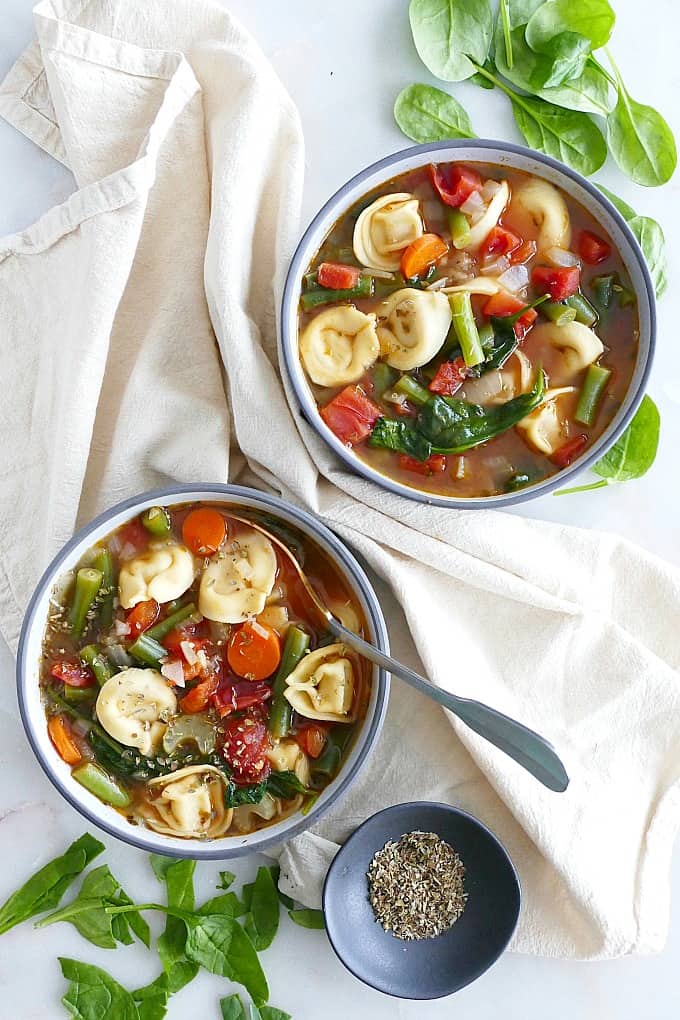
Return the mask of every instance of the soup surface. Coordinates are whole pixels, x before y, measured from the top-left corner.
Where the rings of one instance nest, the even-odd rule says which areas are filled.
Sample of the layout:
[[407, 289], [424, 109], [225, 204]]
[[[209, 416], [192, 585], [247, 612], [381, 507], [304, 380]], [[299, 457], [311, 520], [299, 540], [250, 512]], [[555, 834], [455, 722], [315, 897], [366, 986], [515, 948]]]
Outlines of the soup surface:
[[441, 496], [482, 497], [517, 490], [561, 471], [593, 443], [613, 419], [628, 389], [637, 358], [638, 323], [635, 299], [625, 267], [610, 238], [592, 216], [563, 191], [542, 179], [494, 165], [450, 163], [423, 167], [394, 178], [364, 197], [335, 224], [306, 273], [299, 309], [299, 353], [324, 422], [339, 439], [375, 469], [400, 483]]
[[168, 836], [211, 839], [251, 832], [310, 805], [337, 774], [366, 709], [370, 689], [370, 667], [349, 648], [337, 642], [321, 625], [287, 556], [264, 535], [230, 513], [260, 524], [292, 550], [330, 609], [349, 629], [364, 633], [362, 614], [341, 576], [318, 546], [285, 523], [251, 509], [202, 504], [151, 508], [122, 526], [87, 552], [76, 569], [61, 579], [53, 594], [41, 665], [41, 683], [50, 739], [76, 780], [131, 821]]

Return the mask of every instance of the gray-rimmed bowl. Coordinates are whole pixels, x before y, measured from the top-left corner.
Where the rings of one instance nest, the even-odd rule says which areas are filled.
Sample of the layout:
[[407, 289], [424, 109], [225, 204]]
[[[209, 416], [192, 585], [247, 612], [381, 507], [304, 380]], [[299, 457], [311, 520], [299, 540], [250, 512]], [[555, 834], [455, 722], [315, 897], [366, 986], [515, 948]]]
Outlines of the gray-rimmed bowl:
[[287, 840], [313, 825], [342, 795], [356, 779], [376, 743], [386, 714], [390, 681], [385, 671], [374, 666], [370, 699], [366, 716], [337, 778], [323, 791], [306, 816], [297, 813], [282, 821], [247, 835], [230, 836], [212, 841], [170, 838], [133, 824], [79, 785], [71, 776], [70, 769], [57, 754], [49, 739], [39, 686], [39, 665], [50, 595], [58, 579], [77, 564], [80, 558], [94, 543], [148, 507], [159, 503], [169, 506], [200, 500], [261, 510], [274, 515], [311, 538], [328, 555], [363, 609], [371, 640], [380, 650], [389, 651], [385, 622], [374, 591], [366, 575], [346, 546], [314, 516], [277, 498], [249, 488], [217, 484], [174, 485], [132, 497], [104, 512], [80, 531], [63, 547], [44, 573], [29, 604], [23, 624], [17, 659], [17, 682], [19, 706], [27, 738], [41, 766], [60, 794], [96, 827], [142, 850], [183, 858], [225, 860], [260, 851]]
[[[301, 239], [288, 271], [281, 308], [280, 353], [287, 380], [286, 391], [293, 415], [306, 420], [345, 463], [359, 474], [392, 492], [433, 505], [464, 509], [495, 508], [520, 503], [552, 491], [596, 461], [610, 448], [631, 420], [643, 397], [655, 346], [656, 318], [654, 289], [644, 257], [636, 240], [622, 216], [595, 185], [568, 167], [549, 157], [524, 147], [496, 140], [458, 140], [414, 146], [390, 155], [361, 171], [336, 192], [315, 216]], [[302, 280], [307, 268], [333, 224], [364, 195], [394, 177], [430, 163], [453, 161], [486, 162], [527, 172], [555, 184], [581, 204], [608, 232], [621, 256], [636, 294], [639, 320], [638, 355], [631, 382], [621, 407], [608, 427], [586, 452], [567, 467], [548, 478], [510, 494], [469, 498], [435, 495], [391, 479], [362, 460], [338, 439], [323, 422], [299, 358], [297, 319]]]

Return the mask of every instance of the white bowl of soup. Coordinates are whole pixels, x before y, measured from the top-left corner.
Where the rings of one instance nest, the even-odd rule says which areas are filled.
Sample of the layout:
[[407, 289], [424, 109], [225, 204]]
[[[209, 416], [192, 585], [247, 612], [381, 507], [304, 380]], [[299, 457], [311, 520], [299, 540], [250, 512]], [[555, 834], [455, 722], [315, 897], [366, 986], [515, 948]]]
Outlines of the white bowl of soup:
[[243, 487], [205, 484], [156, 490], [116, 505], [78, 533], [53, 560], [36, 589], [25, 618], [18, 655], [17, 678], [20, 710], [27, 735], [39, 762], [60, 793], [96, 826], [140, 848], [177, 857], [224, 860], [278, 844], [313, 824], [353, 782], [378, 739], [387, 705], [390, 678], [323, 630], [284, 551], [247, 522], [261, 525], [292, 551], [334, 615], [385, 652], [388, 647], [385, 624], [372, 586], [352, 554], [317, 518], [274, 497]]
[[629, 423], [644, 393], [655, 341], [655, 294], [641, 249], [620, 214], [592, 183], [550, 158], [524, 148], [494, 141], [468, 140], [417, 146], [383, 159], [355, 176], [323, 206], [304, 234], [289, 269], [282, 305], [281, 350], [290, 405], [353, 470], [394, 492], [437, 505], [474, 508], [507, 505], [549, 492], [602, 456]]

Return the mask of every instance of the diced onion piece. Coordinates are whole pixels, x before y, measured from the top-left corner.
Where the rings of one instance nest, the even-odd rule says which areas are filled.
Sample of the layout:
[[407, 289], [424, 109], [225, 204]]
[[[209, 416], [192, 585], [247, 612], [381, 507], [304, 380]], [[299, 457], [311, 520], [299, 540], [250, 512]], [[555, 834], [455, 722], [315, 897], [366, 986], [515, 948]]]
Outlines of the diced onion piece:
[[446, 277], [442, 277], [429, 284], [426, 289], [434, 291], [442, 288], [446, 286], [448, 281]]
[[463, 214], [472, 218], [475, 223], [484, 214], [486, 206], [484, 200], [478, 191], [474, 190], [460, 207], [460, 209]]
[[581, 262], [580, 258], [575, 254], [569, 250], [555, 246], [554, 245], [545, 252], [545, 257], [553, 266], [561, 268], [580, 266]]
[[518, 360], [520, 365], [520, 387], [522, 392], [526, 392], [530, 387], [533, 369], [531, 361], [523, 351], [518, 347], [513, 353]]
[[131, 634], [131, 626], [125, 620], [116, 619], [114, 622], [114, 626], [115, 634], [119, 636], [125, 636]]
[[498, 277], [498, 281], [500, 285], [512, 293], [516, 294], [528, 286], [529, 280], [529, 273], [527, 267], [521, 263], [517, 265], [511, 266]]
[[137, 550], [136, 546], [131, 543], [127, 542], [120, 548], [119, 558], [122, 560], [128, 560], [134, 558], [137, 554]]
[[179, 659], [165, 661], [161, 666], [161, 672], [163, 676], [176, 686], [185, 687], [185, 683], [183, 665]]
[[492, 179], [488, 179], [484, 184], [480, 192], [481, 196], [485, 202], [489, 203], [494, 196], [499, 190], [501, 186], [500, 183]]
[[510, 267], [510, 262], [508, 256], [499, 256], [498, 258], [480, 268], [480, 274], [499, 277], [507, 271]]
[[361, 275], [378, 279], [391, 280], [395, 279], [395, 273], [385, 270], [363, 267]]
[[70, 725], [73, 732], [79, 736], [84, 737], [90, 731], [92, 724], [88, 719], [76, 718], [71, 721]]
[[198, 655], [192, 643], [188, 641], [180, 641], [180, 648], [188, 664], [193, 666], [198, 660]]
[[265, 629], [256, 619], [252, 621], [251, 627], [254, 632], [260, 637], [264, 639], [269, 639], [269, 631]]
[[235, 570], [245, 579], [247, 580], [253, 577], [253, 569], [247, 557], [243, 557], [235, 561]]
[[456, 468], [455, 472], [454, 477], [459, 480], [463, 479], [465, 477], [466, 461], [464, 456], [459, 456], [457, 459]]

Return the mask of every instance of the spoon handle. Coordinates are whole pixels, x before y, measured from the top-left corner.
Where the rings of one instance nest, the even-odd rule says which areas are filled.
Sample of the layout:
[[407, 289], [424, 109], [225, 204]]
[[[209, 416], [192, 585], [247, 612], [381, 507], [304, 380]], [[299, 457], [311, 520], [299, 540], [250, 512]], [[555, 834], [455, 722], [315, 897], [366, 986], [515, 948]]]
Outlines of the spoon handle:
[[359, 654], [397, 676], [414, 688], [451, 711], [471, 729], [489, 741], [516, 761], [549, 789], [556, 792], [565, 792], [569, 783], [569, 777], [563, 764], [550, 743], [534, 731], [500, 712], [475, 700], [458, 697], [445, 691], [389, 656], [383, 653], [347, 629], [329, 614], [327, 618], [329, 629], [342, 641], [356, 650]]

